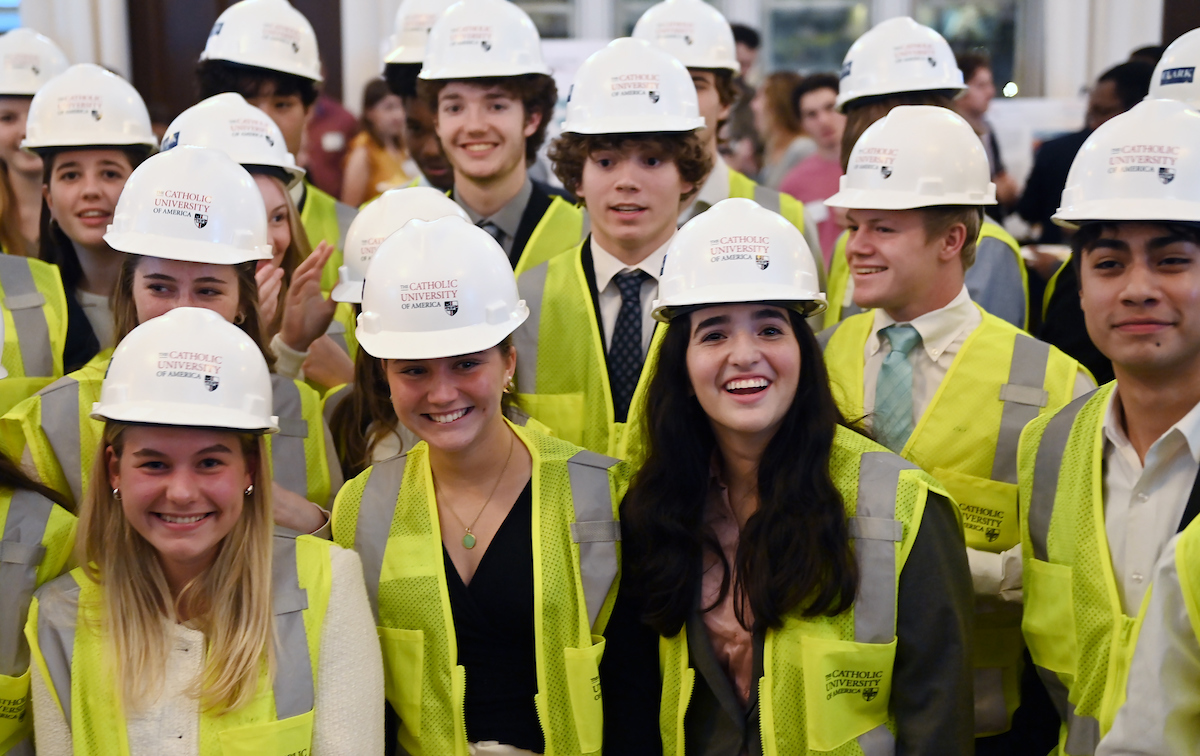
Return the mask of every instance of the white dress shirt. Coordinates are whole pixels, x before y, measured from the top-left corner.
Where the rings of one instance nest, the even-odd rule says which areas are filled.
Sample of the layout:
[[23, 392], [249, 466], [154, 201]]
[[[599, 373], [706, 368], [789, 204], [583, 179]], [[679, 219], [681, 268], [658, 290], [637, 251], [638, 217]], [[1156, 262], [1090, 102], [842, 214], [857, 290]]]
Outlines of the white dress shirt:
[[1200, 739], [1200, 645], [1188, 615], [1175, 560], [1177, 537], [1168, 542], [1155, 569], [1147, 612], [1134, 653], [1126, 690], [1126, 702], [1118, 711], [1112, 728], [1099, 745], [1095, 756], [1157, 756], [1194, 754]]
[[1137, 613], [1150, 583], [1153, 569], [1168, 542], [1176, 533], [1200, 464], [1200, 405], [1196, 406], [1150, 446], [1143, 463], [1123, 430], [1123, 415], [1115, 401], [1120, 391], [1119, 386], [1110, 399], [1104, 422], [1104, 474], [1103, 478], [1105, 527], [1114, 574], [1124, 611], [1131, 616]]
[[606, 351], [610, 345], [622, 302], [621, 292], [613, 278], [620, 273], [640, 269], [650, 276], [643, 281], [640, 294], [642, 318], [642, 354], [646, 354], [654, 331], [655, 321], [651, 315], [653, 302], [658, 296], [658, 285], [669, 242], [664, 244], [634, 266], [629, 266], [602, 248], [592, 235], [590, 245], [599, 300], [598, 304], [602, 321], [601, 325]]

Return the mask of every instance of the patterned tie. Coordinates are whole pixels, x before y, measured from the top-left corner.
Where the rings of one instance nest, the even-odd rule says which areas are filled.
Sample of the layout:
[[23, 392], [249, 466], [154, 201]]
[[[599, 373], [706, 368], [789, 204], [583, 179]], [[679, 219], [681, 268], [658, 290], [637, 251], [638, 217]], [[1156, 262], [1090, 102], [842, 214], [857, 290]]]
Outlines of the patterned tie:
[[629, 408], [643, 367], [641, 292], [642, 283], [651, 277], [642, 269], [618, 273], [614, 279], [621, 295], [621, 306], [614, 328], [608, 354], [608, 370], [613, 399], [615, 421], [626, 422]]
[[921, 336], [912, 325], [904, 324], [886, 327], [880, 333], [890, 342], [891, 350], [886, 356], [877, 378], [873, 430], [877, 441], [898, 454], [903, 448], [913, 430], [913, 368], [907, 357], [911, 350], [921, 342]]
[[506, 234], [499, 226], [492, 221], [487, 219], [481, 221], [476, 225], [485, 231], [495, 239], [495, 241], [503, 247]]

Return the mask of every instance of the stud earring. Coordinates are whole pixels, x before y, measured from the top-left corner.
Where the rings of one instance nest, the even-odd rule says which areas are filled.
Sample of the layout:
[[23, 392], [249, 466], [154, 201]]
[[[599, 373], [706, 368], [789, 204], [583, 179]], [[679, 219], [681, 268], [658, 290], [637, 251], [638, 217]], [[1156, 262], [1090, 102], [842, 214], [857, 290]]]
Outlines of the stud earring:
[[253, 494], [254, 490], [254, 485], [250, 484], [244, 491], [244, 496], [249, 497]]
[[513, 377], [509, 375], [506, 379], [505, 384], [502, 392], [508, 394], [512, 393], [513, 387]]
[[122, 500], [122, 496], [118, 488], [112, 488], [112, 495], [115, 500], [120, 501]]

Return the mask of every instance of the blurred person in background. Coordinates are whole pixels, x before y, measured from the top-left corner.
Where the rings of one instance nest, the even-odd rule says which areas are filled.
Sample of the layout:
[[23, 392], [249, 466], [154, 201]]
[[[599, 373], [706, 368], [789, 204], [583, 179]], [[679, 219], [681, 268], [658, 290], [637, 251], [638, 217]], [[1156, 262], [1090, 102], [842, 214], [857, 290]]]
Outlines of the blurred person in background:
[[351, 142], [359, 130], [359, 122], [342, 104], [322, 91], [316, 100], [304, 129], [303, 144], [297, 157], [298, 163], [307, 169], [307, 179], [316, 187], [335, 197], [341, 196], [344, 177], [343, 172]]
[[751, 101], [751, 108], [755, 118], [755, 124], [764, 145], [763, 168], [759, 175], [759, 184], [778, 190], [784, 177], [801, 161], [817, 150], [814, 140], [804, 133], [794, 103], [794, 93], [803, 80], [799, 74], [791, 71], [775, 71], [768, 76]]
[[841, 174], [840, 147], [847, 117], [838, 111], [835, 105], [839, 83], [837, 73], [822, 73], [809, 76], [796, 88], [793, 99], [801, 129], [815, 142], [816, 150], [794, 166], [782, 180], [779, 189], [804, 203], [810, 215], [818, 224], [819, 236], [827, 268], [838, 237], [844, 225], [843, 214], [825, 207], [824, 200], [838, 191]]
[[409, 157], [403, 141], [403, 132], [406, 116], [401, 97], [391, 93], [384, 79], [374, 79], [365, 86], [363, 94], [361, 132], [352, 140], [346, 160], [341, 199], [346, 204], [357, 207], [389, 189], [401, 187], [411, 182], [416, 169]]
[[735, 42], [735, 55], [740, 67], [739, 81], [752, 91], [762, 80], [762, 75], [757, 67], [761, 38], [760, 34], [756, 29], [740, 23], [731, 24]]
[[967, 88], [963, 95], [954, 101], [954, 109], [968, 122], [984, 144], [990, 166], [992, 180], [996, 185], [998, 207], [993, 210], [999, 218], [1005, 213], [1005, 208], [1014, 204], [1019, 194], [1017, 183], [1008, 173], [1003, 163], [997, 138], [991, 126], [985, 118], [991, 101], [996, 95], [996, 87], [994, 83], [990, 57], [983, 51], [974, 51], [957, 55], [956, 59]]

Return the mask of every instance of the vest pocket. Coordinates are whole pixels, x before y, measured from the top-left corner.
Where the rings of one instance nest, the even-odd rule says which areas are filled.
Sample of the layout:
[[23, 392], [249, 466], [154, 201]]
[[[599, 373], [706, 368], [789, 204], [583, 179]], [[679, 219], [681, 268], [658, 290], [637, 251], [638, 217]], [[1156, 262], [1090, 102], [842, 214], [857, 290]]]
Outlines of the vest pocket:
[[581, 649], [568, 647], [564, 649], [566, 676], [569, 696], [581, 752], [585, 754], [600, 752], [603, 739], [603, 704], [598, 667], [606, 645], [603, 636], [592, 635], [593, 646]]
[[1075, 675], [1077, 654], [1072, 577], [1072, 568], [1066, 565], [1055, 564], [1036, 559], [1026, 559], [1024, 581], [1026, 601], [1022, 629], [1034, 663], [1050, 671], [1067, 675]]
[[808, 749], [820, 751], [832, 750], [887, 722], [896, 645], [896, 640], [886, 644], [862, 643], [805, 636], [798, 641], [800, 659], [796, 659], [796, 644], [789, 643], [786, 652], [790, 663], [800, 665], [803, 672]]
[[585, 412], [584, 393], [554, 394], [533, 394], [517, 393], [515, 397], [518, 405], [532, 417], [550, 428], [556, 437], [582, 447], [583, 443]]
[[15, 745], [17, 734], [31, 732], [32, 719], [27, 709], [27, 700], [30, 688], [30, 672], [28, 668], [22, 676], [12, 676], [0, 675], [0, 750], [10, 745]]
[[311, 710], [303, 714], [277, 721], [226, 730], [219, 733], [222, 756], [309, 756], [312, 748], [312, 736], [314, 712]]
[[932, 473], [945, 487], [958, 504], [962, 517], [967, 547], [988, 552], [1001, 552], [1019, 543], [1017, 485], [969, 475], [943, 468], [933, 468]]
[[385, 697], [393, 705], [406, 730], [415, 738], [421, 735], [421, 723], [424, 641], [422, 630], [384, 627], [377, 627], [384, 655]]

